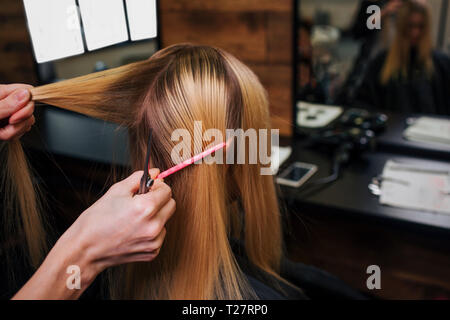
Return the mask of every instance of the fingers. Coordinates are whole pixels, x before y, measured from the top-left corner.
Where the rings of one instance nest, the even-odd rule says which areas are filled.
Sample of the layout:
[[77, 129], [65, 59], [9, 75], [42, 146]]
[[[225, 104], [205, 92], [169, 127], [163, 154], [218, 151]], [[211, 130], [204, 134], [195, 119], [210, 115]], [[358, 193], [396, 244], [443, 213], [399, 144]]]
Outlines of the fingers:
[[[116, 184], [120, 187], [118, 188], [122, 194], [124, 194], [135, 195], [138, 190], [139, 190], [140, 182], [144, 172], [142, 171], [136, 171], [128, 177]], [[159, 174], [159, 169], [155, 168], [149, 170], [150, 175], [153, 179], [154, 178]]]
[[13, 114], [9, 119], [9, 124], [17, 124], [25, 120], [26, 120], [32, 116], [34, 112], [34, 102], [30, 101], [23, 108]]
[[0, 100], [5, 98], [9, 95], [14, 91], [18, 89], [26, 89], [30, 90], [34, 87], [33, 86], [25, 84], [9, 84], [5, 85], [0, 85]]
[[174, 213], [176, 209], [176, 203], [174, 199], [170, 199], [167, 204], [158, 211], [151, 220], [151, 224], [149, 227], [150, 231], [157, 234], [163, 229], [168, 221], [172, 216]]
[[32, 116], [28, 118], [28, 119], [17, 124], [10, 124], [2, 128], [0, 128], [0, 140], [9, 140], [13, 138], [18, 138], [30, 130], [32, 126], [35, 122], [35, 120], [34, 116]]
[[129, 255], [124, 258], [123, 261], [119, 261], [121, 262], [116, 264], [122, 264], [136, 262], [147, 262], [151, 261], [155, 259], [159, 253], [159, 249], [157, 252], [151, 253], [138, 253]]
[[144, 206], [151, 209], [146, 213], [151, 217], [168, 203], [172, 196], [172, 192], [169, 186], [158, 179], [155, 182], [150, 192], [141, 195], [135, 196], [142, 202]]
[[166, 235], [166, 228], [163, 228], [157, 236], [157, 237], [151, 240], [148, 240], [142, 241], [136, 244], [132, 250], [132, 253], [155, 253], [159, 251], [159, 250], [162, 246]]
[[0, 100], [0, 119], [8, 118], [9, 117], [22, 108], [29, 102], [30, 98], [30, 93], [28, 89], [17, 89], [8, 95], [4, 98]]
[[121, 258], [120, 264], [134, 262], [140, 262], [151, 261], [157, 257], [164, 242], [166, 234], [166, 230], [167, 229], [163, 228], [158, 236], [153, 240], [147, 241], [143, 241], [137, 244], [133, 249], [132, 253], [127, 254], [122, 260]]
[[157, 179], [155, 178], [159, 175], [160, 171], [158, 168], [151, 168], [153, 169], [149, 169], [149, 173], [151, 178], [153, 179]]
[[120, 192], [121, 194], [134, 195], [139, 189], [140, 181], [142, 177], [143, 173], [143, 171], [137, 171], [133, 173], [130, 176], [116, 184], [117, 188]]
[[168, 221], [174, 213], [176, 208], [175, 200], [171, 199], [162, 209], [157, 212], [155, 216], [151, 219], [145, 231], [144, 238], [145, 239], [156, 241], [160, 238], [163, 232], [165, 236], [166, 225]]

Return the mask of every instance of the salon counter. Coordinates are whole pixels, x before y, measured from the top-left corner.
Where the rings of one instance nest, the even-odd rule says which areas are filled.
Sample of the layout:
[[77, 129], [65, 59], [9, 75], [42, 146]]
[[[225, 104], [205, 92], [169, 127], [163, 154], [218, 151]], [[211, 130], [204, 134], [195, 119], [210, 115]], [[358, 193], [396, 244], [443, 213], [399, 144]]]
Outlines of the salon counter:
[[[315, 207], [320, 207], [351, 214], [364, 219], [381, 219], [392, 223], [401, 224], [407, 227], [430, 228], [448, 232], [450, 237], [450, 215], [441, 213], [419, 211], [392, 207], [379, 204], [378, 196], [373, 195], [368, 187], [372, 179], [380, 175], [386, 162], [390, 159], [406, 162], [415, 162], [423, 161], [428, 164], [433, 163], [433, 167], [445, 168], [450, 171], [450, 164], [446, 162], [377, 151], [364, 153], [356, 159], [352, 159], [349, 164], [342, 167], [340, 178], [329, 184], [304, 190], [290, 187], [281, 186], [281, 196], [288, 201], [294, 201], [304, 206]], [[297, 161], [315, 164], [318, 166], [318, 170], [311, 180], [329, 176], [331, 168], [331, 160], [329, 155], [302, 147], [302, 143], [298, 141], [293, 141], [293, 153], [287, 163]]]
[[[401, 136], [407, 116], [396, 115], [390, 118], [387, 129], [378, 139], [374, 150], [366, 152], [355, 158], [342, 168], [340, 178], [330, 184], [315, 188], [298, 189], [284, 186], [279, 186], [280, 198], [287, 215], [286, 242], [289, 256], [292, 260], [314, 265], [335, 274], [352, 286], [374, 297], [390, 299], [450, 299], [450, 215], [396, 208], [379, 204], [378, 196], [373, 195], [368, 187], [373, 177], [379, 176], [387, 160], [394, 159], [405, 161], [424, 161], [440, 167], [450, 168], [448, 159], [450, 152], [432, 147], [424, 148], [420, 144], [405, 141]], [[332, 162], [332, 153], [310, 147], [305, 139], [298, 139], [281, 139], [281, 145], [291, 145], [294, 151], [280, 170], [295, 161], [311, 163], [318, 165], [318, 170], [309, 181], [330, 175]], [[366, 282], [368, 275], [366, 270], [369, 265], [376, 265], [380, 267], [382, 275], [382, 290], [367, 290]]]

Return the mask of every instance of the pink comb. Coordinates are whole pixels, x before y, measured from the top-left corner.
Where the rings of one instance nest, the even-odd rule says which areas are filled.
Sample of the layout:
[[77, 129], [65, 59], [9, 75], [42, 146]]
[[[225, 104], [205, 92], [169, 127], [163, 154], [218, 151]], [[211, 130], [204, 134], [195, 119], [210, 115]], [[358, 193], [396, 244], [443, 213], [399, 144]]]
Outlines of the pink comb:
[[228, 145], [228, 142], [223, 142], [213, 147], [208, 149], [200, 154], [196, 155], [191, 158], [186, 160], [179, 164], [159, 174], [156, 178], [157, 179], [161, 179], [165, 178], [178, 171], [196, 162], [201, 159], [202, 159], [211, 154], [223, 148]]

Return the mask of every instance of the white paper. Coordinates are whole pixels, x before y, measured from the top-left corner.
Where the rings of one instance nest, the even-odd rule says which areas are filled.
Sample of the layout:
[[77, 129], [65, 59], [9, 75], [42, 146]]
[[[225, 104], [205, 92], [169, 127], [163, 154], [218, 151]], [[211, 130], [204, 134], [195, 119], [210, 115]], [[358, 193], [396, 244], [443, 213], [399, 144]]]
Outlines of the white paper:
[[125, 12], [123, 2], [122, 0], [78, 0], [80, 8], [82, 22], [83, 26], [88, 50], [90, 51], [126, 41], [128, 40], [128, 34], [125, 16]]
[[450, 171], [437, 170], [433, 171], [432, 169], [424, 167], [420, 165], [414, 166], [410, 164], [402, 164], [390, 160], [386, 164], [383, 171], [381, 188], [380, 203], [397, 207], [405, 208], [450, 214]]
[[133, 41], [146, 39], [151, 38], [155, 38], [157, 35], [157, 11], [156, 0], [126, 0], [126, 6], [127, 10], [128, 22], [130, 32], [130, 36]]
[[330, 123], [343, 113], [343, 108], [338, 106], [323, 105], [310, 103], [302, 101], [298, 101], [297, 104], [297, 125], [302, 127], [309, 128], [317, 128], [324, 127]]
[[24, 0], [24, 4], [30, 33], [36, 60], [38, 63], [42, 63], [75, 55], [84, 53], [84, 49], [78, 13], [76, 4], [74, 0]]
[[411, 125], [404, 131], [404, 137], [409, 140], [421, 142], [430, 142], [437, 143], [450, 144], [450, 120], [444, 119], [435, 118], [427, 117], [420, 117]]

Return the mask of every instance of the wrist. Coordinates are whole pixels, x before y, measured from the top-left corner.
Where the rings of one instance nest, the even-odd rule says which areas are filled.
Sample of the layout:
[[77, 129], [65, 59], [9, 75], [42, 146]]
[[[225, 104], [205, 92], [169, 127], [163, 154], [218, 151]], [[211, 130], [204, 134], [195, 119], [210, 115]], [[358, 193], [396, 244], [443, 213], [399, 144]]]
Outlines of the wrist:
[[[83, 290], [87, 288], [104, 269], [102, 265], [98, 262], [98, 259], [94, 256], [91, 244], [78, 229], [76, 224], [75, 224], [67, 230], [57, 242], [52, 250], [55, 250], [56, 254], [59, 258], [59, 264], [66, 271], [69, 266], [74, 266], [79, 267], [81, 279], [81, 286]], [[67, 274], [68, 277], [71, 274]]]
[[[44, 260], [42, 264], [30, 279], [13, 298], [21, 300], [26, 299], [77, 299], [86, 290], [96, 277], [101, 270], [97, 266], [90, 258], [85, 249], [82, 241], [75, 237], [71, 230], [67, 230], [60, 238]], [[72, 287], [68, 284], [78, 284], [79, 279], [80, 287], [76, 286]], [[79, 275], [73, 273], [79, 270]], [[79, 267], [74, 269], [73, 266]]]

